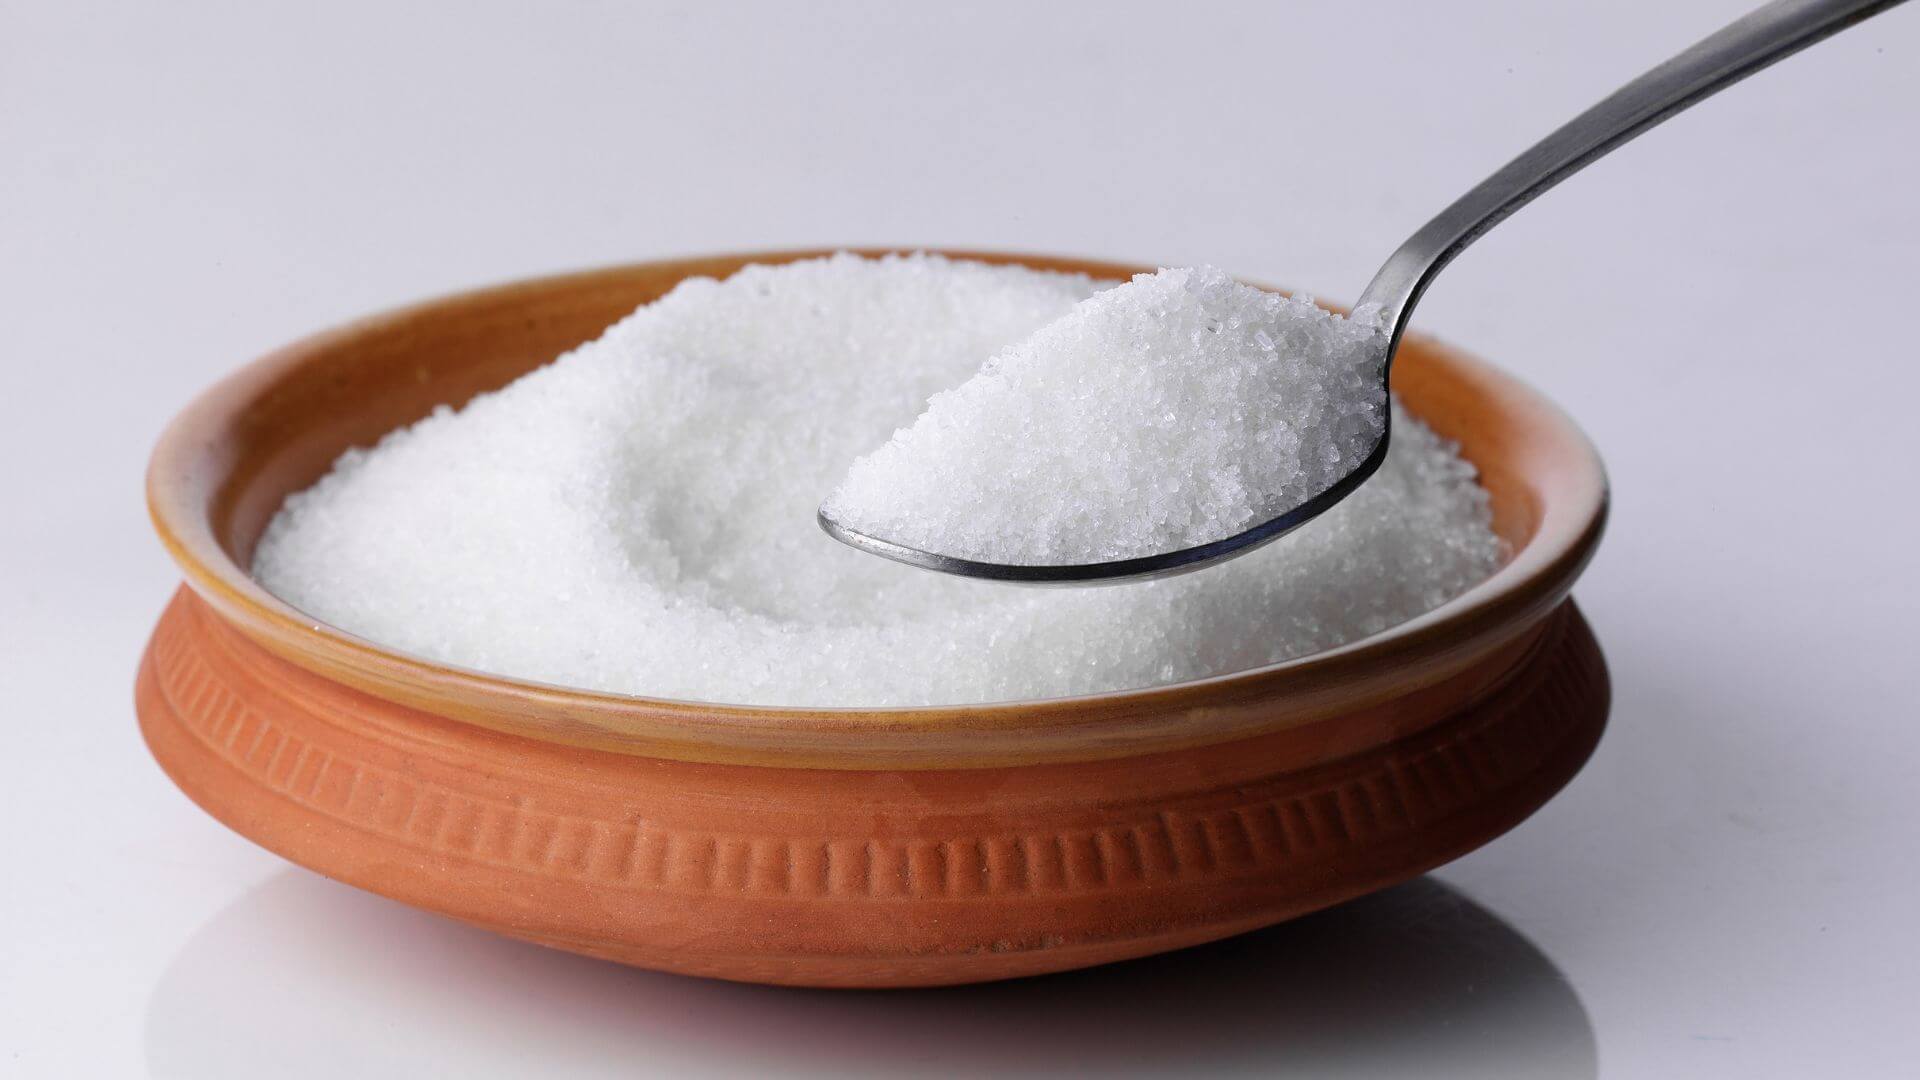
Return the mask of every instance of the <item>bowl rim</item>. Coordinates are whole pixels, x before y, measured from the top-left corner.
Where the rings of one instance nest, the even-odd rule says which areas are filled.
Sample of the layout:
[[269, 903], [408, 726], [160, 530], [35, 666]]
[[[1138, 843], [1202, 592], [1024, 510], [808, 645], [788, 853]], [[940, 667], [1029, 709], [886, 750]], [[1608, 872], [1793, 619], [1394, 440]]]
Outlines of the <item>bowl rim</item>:
[[[1363, 707], [1441, 680], [1532, 627], [1564, 599], [1596, 548], [1608, 514], [1609, 486], [1598, 451], [1561, 408], [1511, 375], [1422, 333], [1402, 344], [1432, 355], [1487, 400], [1544, 439], [1552, 452], [1530, 466], [1556, 478], [1555, 499], [1543, 500], [1533, 535], [1487, 578], [1425, 614], [1345, 645], [1259, 667], [1171, 684], [1074, 696], [961, 704], [878, 707], [747, 705], [594, 691], [485, 672], [402, 652], [315, 619], [268, 592], [219, 542], [208, 511], [233, 462], [219, 462], [220, 439], [249, 405], [316, 356], [456, 307], [495, 307], [564, 291], [596, 288], [636, 272], [714, 277], [750, 263], [783, 263], [846, 251], [869, 257], [922, 251], [954, 258], [1124, 278], [1152, 267], [1046, 254], [904, 247], [767, 250], [637, 262], [531, 278], [438, 296], [349, 321], [271, 351], [205, 388], [163, 429], [146, 470], [146, 496], [153, 527], [192, 591], [224, 622], [268, 651], [313, 673], [437, 715], [546, 741], [680, 760], [811, 767], [875, 768], [908, 762], [945, 768], [1114, 757], [1260, 735], [1329, 716], [1328, 700]], [[1255, 700], [1290, 704], [1251, 719], [1237, 705]]]

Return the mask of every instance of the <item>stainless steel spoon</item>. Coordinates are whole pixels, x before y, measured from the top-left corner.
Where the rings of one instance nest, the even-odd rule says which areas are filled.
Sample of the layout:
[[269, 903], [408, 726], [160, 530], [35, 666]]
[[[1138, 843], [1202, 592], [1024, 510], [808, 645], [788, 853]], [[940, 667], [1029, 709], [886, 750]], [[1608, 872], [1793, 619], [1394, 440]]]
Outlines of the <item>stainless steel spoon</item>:
[[[1557, 130], [1465, 194], [1419, 230], [1388, 258], [1361, 296], [1358, 306], [1377, 305], [1388, 336], [1381, 372], [1384, 381], [1411, 312], [1435, 276], [1474, 240], [1549, 188], [1659, 122], [1775, 62], [1897, 4], [1903, 0], [1778, 0], [1750, 13], [1631, 82]], [[915, 549], [855, 531], [819, 513], [819, 524], [831, 536], [864, 551], [926, 569], [971, 577], [1032, 584], [1099, 584], [1166, 576], [1195, 570], [1257, 549], [1313, 519], [1356, 490], [1379, 466], [1387, 454], [1390, 432], [1384, 428], [1381, 438], [1360, 464], [1336, 483], [1279, 516], [1237, 535], [1191, 548], [1114, 561], [1065, 565], [1024, 565], [981, 562]]]

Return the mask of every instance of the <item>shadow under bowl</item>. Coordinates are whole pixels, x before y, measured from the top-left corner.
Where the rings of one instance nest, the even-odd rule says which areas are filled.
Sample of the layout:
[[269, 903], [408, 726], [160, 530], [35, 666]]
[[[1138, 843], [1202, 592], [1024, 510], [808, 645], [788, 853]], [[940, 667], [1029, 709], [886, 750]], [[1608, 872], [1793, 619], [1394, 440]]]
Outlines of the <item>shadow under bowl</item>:
[[[341, 452], [540, 366], [686, 278], [824, 253], [778, 252], [656, 262], [519, 283], [428, 302], [323, 333], [264, 357], [205, 392], [166, 431], [149, 466], [148, 497], [156, 528], [187, 580], [159, 622], [137, 677], [136, 705], [151, 752], [182, 790], [229, 827], [296, 862], [388, 897], [517, 937], [650, 968], [756, 982], [846, 987], [968, 983], [1075, 968], [1181, 947], [1272, 924], [1417, 875], [1511, 829], [1572, 778], [1597, 742], [1609, 704], [1599, 648], [1566, 595], [1598, 543], [1606, 512], [1606, 478], [1591, 444], [1557, 408], [1509, 376], [1428, 338], [1408, 336], [1395, 363], [1395, 392], [1477, 466], [1511, 557], [1493, 576], [1432, 612], [1351, 645], [1263, 668], [1165, 687], [1041, 701], [904, 709], [755, 708], [595, 693], [494, 676], [400, 653], [310, 619], [268, 593], [246, 573], [255, 542], [286, 496], [315, 482]], [[962, 252], [963, 257], [1122, 278], [1142, 268], [1053, 257]]]

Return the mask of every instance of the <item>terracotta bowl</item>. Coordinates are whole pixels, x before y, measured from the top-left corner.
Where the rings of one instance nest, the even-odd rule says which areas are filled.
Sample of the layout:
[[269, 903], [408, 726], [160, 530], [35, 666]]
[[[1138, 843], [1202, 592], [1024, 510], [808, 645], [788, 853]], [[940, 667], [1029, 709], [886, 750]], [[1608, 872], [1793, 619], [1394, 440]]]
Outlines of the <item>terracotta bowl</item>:
[[[1430, 614], [1347, 647], [1251, 671], [1166, 687], [1068, 699], [941, 708], [828, 710], [742, 707], [597, 694], [491, 676], [401, 654], [310, 619], [262, 590], [246, 573], [255, 541], [285, 496], [314, 482], [342, 450], [534, 369], [685, 278], [811, 254], [790, 252], [660, 262], [526, 282], [426, 303], [318, 335], [256, 361], [202, 395], [168, 429], [152, 460], [147, 489], [157, 530], [187, 579], [158, 625], [137, 677], [137, 712], [152, 754], [186, 794], [234, 830], [302, 865], [392, 898], [516, 937], [650, 968], [747, 981], [828, 986], [956, 984], [1082, 967], [1193, 944], [1272, 924], [1411, 877], [1476, 847], [1521, 821], [1571, 778], [1599, 738], [1609, 701], [1603, 659], [1567, 594], [1601, 536], [1607, 489], [1595, 450], [1560, 411], [1508, 376], [1424, 337], [1408, 339], [1396, 368], [1399, 394], [1480, 468], [1512, 559], [1490, 579]], [[1139, 268], [1056, 258], [968, 254], [972, 257], [1120, 277]]]

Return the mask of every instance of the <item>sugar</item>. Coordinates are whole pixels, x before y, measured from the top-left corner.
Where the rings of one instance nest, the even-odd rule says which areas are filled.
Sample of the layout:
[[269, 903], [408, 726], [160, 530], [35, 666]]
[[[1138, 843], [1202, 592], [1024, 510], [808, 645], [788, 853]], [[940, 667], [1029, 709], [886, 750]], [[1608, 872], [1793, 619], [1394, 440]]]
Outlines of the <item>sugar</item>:
[[1083, 300], [1064, 316], [990, 358], [967, 382], [933, 397], [920, 419], [854, 465], [822, 507], [830, 518], [861, 533], [921, 550], [983, 561], [1030, 565], [1091, 563], [1176, 551], [1236, 535], [1292, 509], [1333, 485], [1364, 460], [1384, 433], [1388, 405], [1380, 374], [1385, 338], [1373, 322], [1345, 320], [1302, 299], [1292, 299], [1238, 283], [1217, 269], [1165, 269]]
[[[870, 706], [962, 703], [1069, 695], [1166, 683], [1258, 666], [1354, 640], [1433, 608], [1488, 575], [1500, 559], [1485, 494], [1454, 449], [1412, 419], [1396, 412], [1393, 448], [1383, 468], [1350, 499], [1280, 543], [1188, 577], [1096, 589], [1031, 589], [946, 577], [862, 554], [825, 536], [812, 522], [818, 501], [853, 461], [990, 358], [1068, 315], [1106, 285], [1086, 278], [922, 256], [869, 259], [841, 255], [777, 267], [750, 267], [724, 281], [692, 279], [583, 346], [506, 387], [345, 454], [322, 481], [289, 499], [262, 537], [253, 571], [266, 587], [313, 617], [404, 652], [504, 675], [616, 693], [749, 704]], [[1291, 324], [1266, 329], [1278, 346]]]

